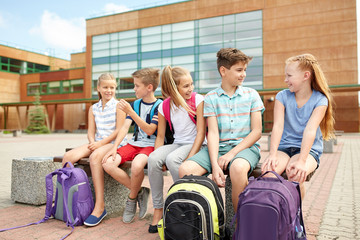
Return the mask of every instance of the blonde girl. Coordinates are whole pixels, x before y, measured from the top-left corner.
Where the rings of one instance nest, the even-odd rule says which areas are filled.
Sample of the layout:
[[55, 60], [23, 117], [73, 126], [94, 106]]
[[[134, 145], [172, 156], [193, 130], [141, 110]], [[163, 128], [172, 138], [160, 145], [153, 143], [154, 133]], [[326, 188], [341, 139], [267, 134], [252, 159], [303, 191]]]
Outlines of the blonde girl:
[[297, 55], [286, 60], [285, 75], [285, 82], [289, 88], [280, 92], [276, 96], [274, 111], [274, 123], [271, 138], [270, 152], [262, 166], [262, 171], [273, 170], [280, 174], [286, 170], [289, 180], [300, 182], [302, 197], [305, 193], [303, 184], [308, 174], [314, 171], [319, 165], [320, 161], [320, 157], [323, 151], [323, 139], [327, 140], [334, 137], [333, 99], [324, 74], [318, 62], [314, 56], [310, 54]]
[[[73, 149], [65, 154], [63, 158], [63, 164], [69, 162], [74, 163], [85, 157], [89, 157], [91, 170], [94, 184], [96, 201], [95, 208], [91, 216], [85, 221], [85, 225], [94, 226], [94, 223], [99, 223], [106, 214], [104, 207], [104, 176], [101, 161], [104, 156], [111, 148], [119, 130], [125, 120], [126, 114], [116, 107], [118, 102], [115, 98], [116, 80], [112, 74], [106, 73], [98, 77], [97, 85], [97, 89], [99, 97], [99, 101], [91, 106], [88, 113], [88, 143], [79, 147]], [[97, 218], [101, 217], [100, 221], [90, 221], [93, 217]]]
[[[204, 98], [201, 94], [196, 94], [195, 99], [196, 111], [192, 110], [187, 103], [189, 102], [194, 88], [192, 78], [189, 71], [181, 67], [174, 67], [166, 66], [163, 70], [161, 78], [161, 85], [162, 93], [165, 98], [170, 98], [170, 116], [172, 125], [174, 132], [174, 144], [164, 145], [165, 134], [166, 130], [166, 121], [163, 108], [163, 103], [160, 104], [158, 110], [158, 124], [157, 137], [155, 143], [155, 151], [151, 153], [148, 159], [149, 180], [151, 188], [154, 210], [153, 220], [148, 231], [151, 233], [157, 233], [157, 222], [162, 218], [163, 202], [163, 181], [162, 168], [165, 164], [170, 172], [175, 182], [179, 177], [178, 169], [182, 162], [186, 159], [192, 156], [200, 150], [205, 138], [205, 121], [203, 115], [203, 102]], [[196, 125], [191, 119], [190, 115], [196, 118]]]

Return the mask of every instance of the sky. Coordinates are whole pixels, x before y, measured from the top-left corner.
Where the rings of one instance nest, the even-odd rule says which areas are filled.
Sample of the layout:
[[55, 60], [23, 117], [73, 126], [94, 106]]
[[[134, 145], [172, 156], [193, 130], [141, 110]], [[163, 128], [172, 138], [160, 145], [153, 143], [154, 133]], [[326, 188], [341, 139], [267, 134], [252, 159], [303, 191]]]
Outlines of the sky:
[[111, 0], [107, 1], [91, 0], [64, 0], [60, 1], [38, 0], [33, 1], [25, 0], [18, 0], [16, 1], [6, 1], [1, 4], [0, 11], [0, 44], [49, 55], [65, 59], [70, 59], [70, 54], [84, 51], [86, 39], [86, 19], [122, 12], [179, 2], [184, 0]]

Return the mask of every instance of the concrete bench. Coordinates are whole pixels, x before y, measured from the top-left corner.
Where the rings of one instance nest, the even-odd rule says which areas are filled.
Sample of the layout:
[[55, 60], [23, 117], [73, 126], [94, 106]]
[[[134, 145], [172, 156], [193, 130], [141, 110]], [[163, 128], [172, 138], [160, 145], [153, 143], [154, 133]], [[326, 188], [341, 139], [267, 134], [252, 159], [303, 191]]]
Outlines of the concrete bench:
[[344, 131], [340, 130], [337, 130], [333, 133], [335, 133], [334, 145], [338, 145], [337, 144], [338, 137], [343, 135]]
[[[232, 186], [230, 177], [229, 174], [226, 178], [225, 187], [225, 210], [226, 222], [226, 226], [230, 226], [232, 220], [234, 216], [234, 211], [232, 201]], [[255, 169], [253, 171], [250, 176], [251, 177], [252, 176], [256, 178], [260, 176], [261, 174], [261, 164], [259, 163]], [[310, 181], [311, 177], [314, 175], [315, 171], [313, 172], [307, 176], [306, 181]], [[235, 228], [235, 223], [231, 229], [230, 229], [232, 234], [234, 232]], [[287, 179], [287, 176], [285, 171], [281, 176]]]
[[[45, 179], [46, 175], [52, 172], [61, 167], [61, 164], [52, 161], [52, 157], [27, 157], [29, 158], [17, 159], [12, 159], [11, 180], [11, 198], [13, 201], [23, 203], [35, 205], [41, 205], [46, 203], [46, 199]], [[54, 176], [53, 183], [56, 181]]]

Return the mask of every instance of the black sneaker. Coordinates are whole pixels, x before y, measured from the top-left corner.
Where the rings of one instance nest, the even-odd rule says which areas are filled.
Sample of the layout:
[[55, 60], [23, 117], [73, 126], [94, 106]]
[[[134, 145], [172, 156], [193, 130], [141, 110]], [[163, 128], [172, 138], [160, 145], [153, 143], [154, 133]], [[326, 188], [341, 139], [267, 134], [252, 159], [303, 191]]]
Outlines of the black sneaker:
[[158, 232], [157, 225], [149, 225], [149, 227], [148, 232], [151, 233], [157, 233]]

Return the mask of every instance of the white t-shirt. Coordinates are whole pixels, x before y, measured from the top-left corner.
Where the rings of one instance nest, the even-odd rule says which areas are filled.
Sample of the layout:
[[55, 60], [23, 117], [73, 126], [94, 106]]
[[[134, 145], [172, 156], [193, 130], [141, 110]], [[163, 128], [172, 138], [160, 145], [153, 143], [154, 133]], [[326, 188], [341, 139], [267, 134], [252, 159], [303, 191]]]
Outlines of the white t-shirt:
[[[174, 144], [193, 144], [197, 133], [196, 125], [191, 119], [187, 111], [182, 107], [176, 107], [172, 102], [171, 108], [170, 115], [174, 130]], [[199, 104], [204, 101], [204, 97], [200, 94], [196, 94], [195, 101], [196, 106], [197, 108]], [[158, 108], [158, 113], [164, 116], [163, 107], [163, 103], [161, 103]]]

